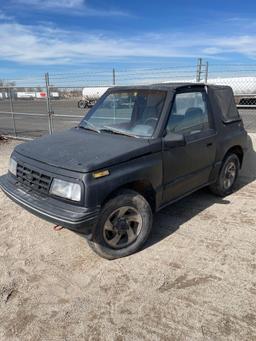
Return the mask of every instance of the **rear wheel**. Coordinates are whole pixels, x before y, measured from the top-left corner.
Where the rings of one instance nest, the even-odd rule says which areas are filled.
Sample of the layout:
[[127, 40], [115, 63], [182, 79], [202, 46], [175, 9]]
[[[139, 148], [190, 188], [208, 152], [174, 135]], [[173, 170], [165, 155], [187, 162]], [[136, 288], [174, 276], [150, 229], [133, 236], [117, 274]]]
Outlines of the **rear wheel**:
[[237, 155], [232, 153], [232, 154], [227, 155], [223, 162], [218, 178], [215, 184], [211, 185], [210, 189], [213, 193], [223, 197], [232, 193], [233, 191], [236, 180], [237, 179], [240, 167], [240, 163], [239, 159]]
[[150, 205], [143, 196], [134, 191], [126, 190], [119, 194], [114, 198], [107, 202], [103, 208], [96, 228], [93, 241], [88, 241], [89, 246], [100, 256], [107, 259], [113, 259], [127, 256], [139, 250], [148, 238], [152, 225], [152, 213]]
[[87, 102], [84, 100], [80, 100], [78, 103], [78, 108], [83, 109], [85, 109], [87, 106]]

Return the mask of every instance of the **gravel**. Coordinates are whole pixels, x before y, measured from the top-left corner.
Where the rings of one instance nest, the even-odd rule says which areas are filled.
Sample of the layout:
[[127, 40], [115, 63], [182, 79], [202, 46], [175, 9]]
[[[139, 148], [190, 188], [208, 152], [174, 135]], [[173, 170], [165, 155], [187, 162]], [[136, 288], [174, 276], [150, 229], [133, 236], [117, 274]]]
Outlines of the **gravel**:
[[[51, 224], [37, 218], [15, 204], [0, 191], [0, 340], [168, 340], [256, 340], [256, 209], [256, 153], [252, 150], [248, 153], [236, 192], [223, 199], [213, 196], [206, 190], [202, 190], [166, 208], [155, 216], [154, 229], [149, 241], [142, 251], [126, 258], [112, 261], [101, 259], [90, 250], [83, 238], [65, 229], [59, 232], [54, 232]], [[0, 141], [0, 174], [6, 173], [9, 156], [17, 142], [10, 141], [6, 143]], [[251, 136], [256, 146], [256, 135]]]

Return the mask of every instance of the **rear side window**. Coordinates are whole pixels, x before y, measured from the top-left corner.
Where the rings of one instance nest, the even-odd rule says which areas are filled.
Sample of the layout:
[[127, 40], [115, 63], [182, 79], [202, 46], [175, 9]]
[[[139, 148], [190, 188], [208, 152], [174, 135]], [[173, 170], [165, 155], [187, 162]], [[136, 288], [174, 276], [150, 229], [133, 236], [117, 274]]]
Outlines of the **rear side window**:
[[172, 132], [186, 135], [190, 135], [202, 132], [209, 129], [208, 108], [207, 110], [206, 96], [204, 92], [188, 92], [176, 94], [172, 109], [169, 120], [167, 126], [167, 132], [170, 133]]

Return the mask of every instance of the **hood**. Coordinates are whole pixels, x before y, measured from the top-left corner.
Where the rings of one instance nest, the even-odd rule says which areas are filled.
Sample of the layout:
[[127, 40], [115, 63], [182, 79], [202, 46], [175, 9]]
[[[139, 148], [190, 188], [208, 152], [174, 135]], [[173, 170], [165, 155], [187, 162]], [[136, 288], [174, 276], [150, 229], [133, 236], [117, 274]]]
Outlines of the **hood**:
[[114, 134], [103, 133], [101, 134], [94, 132], [74, 128], [67, 131], [50, 135], [19, 145], [15, 148], [15, 152], [32, 159], [54, 166], [64, 169], [80, 172], [88, 172], [103, 168], [108, 167], [121, 162], [128, 161], [136, 157], [152, 152], [153, 146], [147, 139], [140, 139]]

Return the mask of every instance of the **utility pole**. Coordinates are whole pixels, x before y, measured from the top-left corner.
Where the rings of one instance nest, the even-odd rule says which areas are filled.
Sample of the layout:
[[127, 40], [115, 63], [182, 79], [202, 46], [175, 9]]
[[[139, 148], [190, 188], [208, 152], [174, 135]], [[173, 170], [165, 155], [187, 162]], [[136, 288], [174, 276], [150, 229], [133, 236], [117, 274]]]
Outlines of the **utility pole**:
[[113, 68], [112, 73], [112, 84], [115, 85], [116, 85], [116, 79], [115, 68]]
[[205, 85], [207, 83], [208, 79], [208, 60], [205, 65]]
[[52, 134], [53, 131], [52, 126], [53, 126], [52, 121], [52, 113], [50, 101], [50, 89], [49, 78], [49, 74], [48, 71], [45, 75], [46, 90], [47, 96], [47, 103], [46, 101], [48, 116], [48, 120], [49, 134]]
[[202, 65], [202, 58], [198, 58], [197, 64], [196, 75], [196, 82], [200, 83], [199, 82], [201, 81]]

